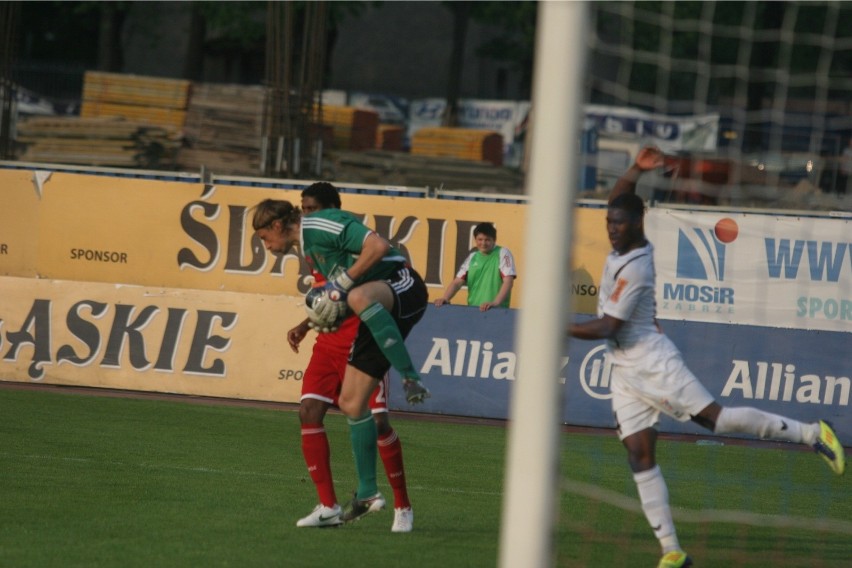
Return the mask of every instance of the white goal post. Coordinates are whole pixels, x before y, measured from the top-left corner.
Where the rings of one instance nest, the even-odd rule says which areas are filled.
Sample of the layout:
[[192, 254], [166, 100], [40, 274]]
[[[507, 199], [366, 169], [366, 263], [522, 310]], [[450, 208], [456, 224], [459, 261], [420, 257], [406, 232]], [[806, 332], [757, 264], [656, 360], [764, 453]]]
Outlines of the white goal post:
[[526, 180], [527, 193], [530, 197], [524, 254], [527, 265], [535, 267], [538, 286], [525, 286], [515, 342], [519, 356], [519, 373], [513, 387], [510, 415], [500, 541], [499, 565], [506, 568], [550, 566], [553, 560], [553, 535], [560, 493], [558, 489], [559, 459], [558, 439], [561, 428], [562, 386], [558, 381], [565, 343], [570, 304], [570, 259], [573, 203], [580, 164], [578, 153], [586, 53], [585, 32], [589, 24], [586, 2], [547, 2], [539, 4], [533, 91], [530, 166]]

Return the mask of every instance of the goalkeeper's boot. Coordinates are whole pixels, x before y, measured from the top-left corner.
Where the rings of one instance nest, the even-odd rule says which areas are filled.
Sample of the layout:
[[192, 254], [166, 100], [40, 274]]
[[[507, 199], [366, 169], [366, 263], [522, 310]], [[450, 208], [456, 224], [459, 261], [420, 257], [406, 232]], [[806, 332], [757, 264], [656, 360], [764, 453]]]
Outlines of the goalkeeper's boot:
[[431, 393], [423, 384], [419, 378], [407, 377], [403, 379], [403, 388], [405, 392], [406, 400], [408, 403], [414, 405], [422, 402], [426, 399], [431, 397]]
[[297, 521], [296, 526], [301, 528], [308, 527], [315, 527], [320, 528], [338, 526], [344, 522], [341, 520], [342, 510], [340, 506], [336, 504], [332, 507], [328, 507], [319, 503], [309, 515]]
[[844, 449], [840, 443], [830, 423], [822, 420], [819, 422], [820, 428], [820, 433], [818, 439], [813, 445], [814, 450], [825, 460], [833, 471], [839, 475], [843, 475], [845, 470], [845, 456]]
[[678, 550], [676, 551], [672, 551], [665, 553], [658, 564], [658, 568], [685, 568], [693, 565], [691, 558], [683, 551]]
[[346, 523], [356, 521], [369, 514], [377, 512], [384, 509], [386, 504], [385, 500], [381, 493], [377, 493], [369, 498], [363, 499], [358, 499], [356, 493], [353, 498], [344, 508], [341, 517], [342, 522]]

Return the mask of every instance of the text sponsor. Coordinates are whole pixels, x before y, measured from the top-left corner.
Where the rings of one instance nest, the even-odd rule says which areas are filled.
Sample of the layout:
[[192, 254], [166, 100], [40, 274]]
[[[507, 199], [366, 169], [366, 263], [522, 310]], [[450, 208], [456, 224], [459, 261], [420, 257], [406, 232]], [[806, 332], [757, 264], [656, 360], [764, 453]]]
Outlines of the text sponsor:
[[598, 289], [596, 285], [590, 284], [572, 284], [572, 294], [579, 296], [593, 296], [593, 297], [598, 295]]
[[797, 374], [796, 366], [790, 363], [757, 361], [753, 363], [743, 360], [733, 360], [731, 372], [721, 393], [722, 398], [737, 394], [744, 399], [763, 400], [830, 405], [849, 406], [851, 378], [843, 376], [822, 376], [814, 374]]
[[278, 373], [278, 380], [287, 381], [300, 381], [303, 379], [304, 371], [300, 369], [280, 369]]
[[81, 260], [97, 262], [102, 262], [126, 264], [128, 256], [126, 252], [103, 250], [74, 248], [70, 250], [70, 258], [73, 260]]
[[[43, 378], [46, 365], [68, 363], [82, 367], [94, 365], [104, 368], [120, 368], [125, 353], [133, 369], [139, 371], [151, 369], [163, 372], [172, 372], [179, 366], [181, 373], [221, 378], [227, 374], [224, 360], [209, 355], [211, 351], [224, 352], [229, 349], [231, 341], [229, 337], [217, 334], [217, 330], [231, 331], [237, 323], [237, 313], [202, 310], [194, 311], [194, 324], [188, 324], [189, 310], [178, 308], [164, 309], [154, 305], [138, 306], [123, 304], [112, 305], [92, 300], [81, 300], [70, 308], [64, 318], [64, 330], [81, 343], [75, 346], [69, 343], [59, 345], [54, 351], [55, 335], [52, 317], [52, 302], [48, 299], [35, 299], [19, 330], [6, 330], [0, 337], [0, 350], [3, 360], [15, 362], [24, 357], [29, 360], [28, 376], [36, 380]], [[189, 347], [183, 360], [177, 363], [176, 358], [182, 338], [188, 336]], [[157, 318], [163, 322], [163, 332], [154, 335], [148, 328]], [[95, 322], [112, 314], [112, 320], [103, 331]]]

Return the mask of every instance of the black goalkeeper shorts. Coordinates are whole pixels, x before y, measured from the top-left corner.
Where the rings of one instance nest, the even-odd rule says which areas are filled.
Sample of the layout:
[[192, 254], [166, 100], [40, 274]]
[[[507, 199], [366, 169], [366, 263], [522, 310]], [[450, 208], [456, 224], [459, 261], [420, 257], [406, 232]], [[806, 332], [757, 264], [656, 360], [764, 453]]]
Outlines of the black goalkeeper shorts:
[[[391, 278], [384, 281], [393, 289], [394, 301], [391, 314], [403, 338], [407, 337], [414, 325], [422, 318], [428, 304], [428, 292], [425, 284], [421, 277], [413, 268], [406, 266], [401, 268]], [[374, 339], [372, 334], [365, 324], [361, 321], [349, 358], [349, 364], [361, 371], [377, 379], [382, 378], [391, 366]]]

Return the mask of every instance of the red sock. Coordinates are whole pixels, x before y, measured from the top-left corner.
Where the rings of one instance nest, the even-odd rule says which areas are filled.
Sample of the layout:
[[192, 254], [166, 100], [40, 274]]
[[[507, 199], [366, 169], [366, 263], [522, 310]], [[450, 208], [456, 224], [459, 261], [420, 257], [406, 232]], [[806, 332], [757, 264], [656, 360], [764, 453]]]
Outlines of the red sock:
[[330, 448], [327, 436], [322, 424], [303, 424], [301, 428], [302, 451], [310, 475], [316, 487], [321, 504], [332, 508], [337, 502], [330, 466]]
[[391, 427], [390, 432], [382, 435], [378, 438], [378, 450], [386, 472], [389, 483], [393, 491], [394, 495], [395, 508], [405, 508], [410, 507], [407, 491], [403, 461], [402, 446], [400, 441], [396, 432]]

